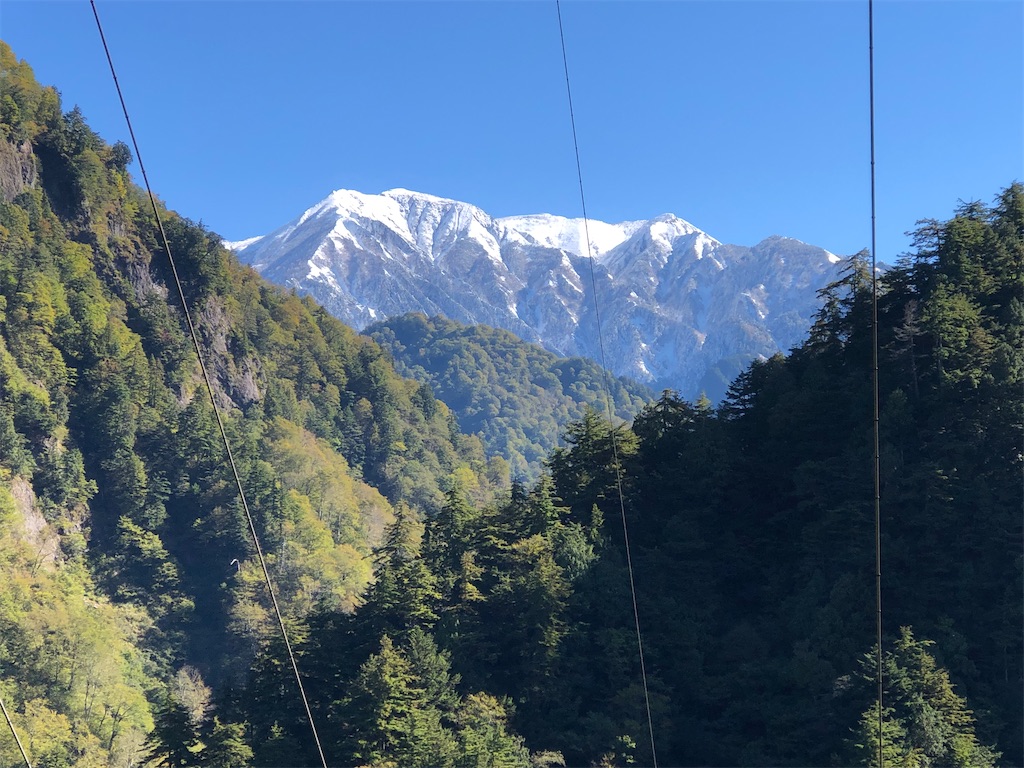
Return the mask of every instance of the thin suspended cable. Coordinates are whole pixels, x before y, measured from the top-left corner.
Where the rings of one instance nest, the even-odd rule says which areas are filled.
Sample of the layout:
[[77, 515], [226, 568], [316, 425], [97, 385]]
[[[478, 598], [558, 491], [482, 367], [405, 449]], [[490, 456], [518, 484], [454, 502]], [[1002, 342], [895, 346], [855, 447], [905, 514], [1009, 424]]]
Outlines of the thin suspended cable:
[[610, 375], [606, 359], [594, 262], [591, 246], [580, 158], [563, 27], [559, 0], [555, 0], [556, 7], [575, 156], [590, 276], [593, 294], [600, 355], [605, 380], [604, 395], [606, 409], [609, 422], [617, 491], [624, 538], [626, 560], [632, 604], [645, 705], [654, 768], [658, 767], [653, 721], [634, 574], [625, 508], [621, 469], [609, 382]]
[[875, 119], [874, 97], [873, 0], [868, 0], [869, 68], [870, 181], [871, 227], [872, 349], [873, 441], [874, 522], [875, 556], [876, 644], [877, 689], [878, 705], [877, 717], [878, 737], [877, 751], [879, 768], [884, 768], [883, 757], [883, 681], [882, 626], [881, 559], [880, 471], [880, 427], [878, 341], [878, 291], [876, 229]]
[[0, 708], [21, 754], [27, 768], [32, 768], [30, 761], [20, 739], [14, 724], [4, 704], [2, 697], [0, 697]]
[[160, 215], [149, 181], [102, 26], [94, 0], [89, 0], [122, 108], [132, 143], [163, 245], [177, 290], [186, 323], [197, 357], [203, 378], [213, 409], [225, 450], [227, 460], [233, 476], [273, 607], [314, 740], [323, 768], [328, 767], [283, 618], [273, 587], [269, 571], [245, 494], [239, 472], [232, 454], [224, 423], [216, 400], [211, 378], [204, 362], [200, 344]]

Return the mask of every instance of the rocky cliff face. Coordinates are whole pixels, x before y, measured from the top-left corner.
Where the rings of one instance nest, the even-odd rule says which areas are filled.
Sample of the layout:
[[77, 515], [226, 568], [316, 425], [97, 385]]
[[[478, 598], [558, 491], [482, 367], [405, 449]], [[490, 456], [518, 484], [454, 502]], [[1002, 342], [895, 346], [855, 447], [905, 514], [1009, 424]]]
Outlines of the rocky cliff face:
[[37, 177], [35, 160], [30, 143], [14, 144], [8, 141], [0, 140], [0, 200], [10, 202], [24, 189], [35, 185]]
[[559, 354], [601, 358], [596, 303], [599, 311], [608, 368], [659, 388], [673, 388], [690, 397], [704, 391], [714, 399], [722, 396], [729, 380], [752, 358], [790, 349], [804, 337], [817, 308], [816, 291], [836, 277], [841, 259], [825, 250], [789, 238], [772, 237], [752, 247], [726, 245], [670, 213], [651, 220], [615, 224], [545, 215], [494, 218], [470, 204], [398, 189], [373, 196], [340, 189], [285, 226], [265, 236], [232, 244], [240, 257], [271, 280], [311, 294], [344, 322], [359, 328], [386, 317], [412, 311], [503, 328]]

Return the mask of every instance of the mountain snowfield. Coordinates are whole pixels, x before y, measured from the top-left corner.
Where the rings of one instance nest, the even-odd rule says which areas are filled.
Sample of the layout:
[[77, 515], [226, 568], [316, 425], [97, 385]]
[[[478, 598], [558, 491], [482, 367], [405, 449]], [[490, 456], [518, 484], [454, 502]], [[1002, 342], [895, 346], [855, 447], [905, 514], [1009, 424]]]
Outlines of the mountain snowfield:
[[266, 278], [313, 296], [341, 320], [358, 329], [390, 316], [414, 311], [503, 328], [561, 355], [601, 358], [594, 297], [596, 292], [608, 368], [617, 373], [694, 398], [701, 391], [718, 400], [731, 378], [753, 358], [791, 349], [804, 338], [818, 306], [816, 291], [837, 277], [843, 259], [827, 251], [790, 238], [771, 237], [752, 247], [724, 244], [674, 214], [616, 224], [542, 214], [494, 218], [471, 204], [395, 188], [376, 195], [338, 189], [290, 223], [264, 236], [227, 244]]

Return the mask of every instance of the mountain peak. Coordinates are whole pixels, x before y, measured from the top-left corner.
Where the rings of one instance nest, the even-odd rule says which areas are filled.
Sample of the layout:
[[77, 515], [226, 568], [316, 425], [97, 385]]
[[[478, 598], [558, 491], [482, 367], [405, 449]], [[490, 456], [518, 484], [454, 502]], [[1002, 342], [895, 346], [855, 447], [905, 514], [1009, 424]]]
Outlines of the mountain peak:
[[[340, 189], [291, 223], [238, 251], [239, 257], [275, 281], [309, 292], [342, 320], [358, 328], [385, 317], [412, 312], [446, 316], [458, 322], [500, 327], [561, 355], [600, 357], [594, 312], [595, 300], [601, 305], [608, 364], [615, 373], [692, 395], [703, 389], [720, 397], [712, 382], [730, 379], [746, 361], [797, 345], [807, 331], [817, 306], [816, 290], [836, 278], [838, 258], [823, 250], [788, 238], [771, 238], [754, 247], [727, 246], [671, 212], [647, 220], [614, 223], [542, 213], [493, 218], [474, 205], [397, 187], [375, 195]], [[592, 281], [579, 260], [591, 256], [600, 267]]]
[[714, 242], [718, 242], [689, 222], [669, 213], [658, 216], [648, 222], [647, 227], [653, 238], [663, 241], [670, 246], [675, 239], [692, 235], [704, 235]]
[[687, 221], [670, 212], [666, 212], [654, 217], [648, 221], [653, 222], [660, 222], [676, 224], [694, 230], [699, 229]]
[[382, 191], [379, 196], [399, 200], [417, 200], [430, 203], [441, 204], [470, 205], [456, 200], [399, 187]]
[[611, 224], [594, 219], [570, 218], [549, 214], [530, 214], [502, 218], [494, 220], [501, 233], [502, 242], [560, 250], [581, 257], [599, 257], [627, 240], [645, 222], [626, 222]]
[[774, 250], [781, 249], [801, 251], [814, 257], [820, 252], [824, 254], [828, 261], [834, 265], [844, 260], [840, 256], [797, 239], [780, 235], [772, 235], [762, 240], [754, 246], [754, 250]]

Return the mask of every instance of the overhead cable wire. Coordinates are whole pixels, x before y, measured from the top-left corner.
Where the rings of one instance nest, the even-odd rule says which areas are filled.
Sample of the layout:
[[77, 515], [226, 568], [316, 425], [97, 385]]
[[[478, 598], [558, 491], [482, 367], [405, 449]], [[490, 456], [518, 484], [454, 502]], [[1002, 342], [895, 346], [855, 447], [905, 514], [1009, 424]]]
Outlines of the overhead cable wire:
[[213, 409], [225, 451], [251, 535], [298, 689], [322, 766], [328, 768], [327, 761], [320, 741], [293, 650], [272, 583], [269, 571], [243, 487], [239, 472], [233, 456], [222, 416], [215, 395], [211, 379], [203, 358], [201, 347], [166, 234], [156, 201], [151, 188], [109, 48], [94, 0], [89, 0], [120, 102], [140, 170], [149, 198], [162, 243], [177, 290], [186, 323], [197, 357], [202, 375]]
[[609, 382], [611, 376], [607, 364], [601, 319], [594, 262], [591, 246], [580, 157], [562, 18], [560, 8], [560, 0], [555, 0], [557, 14], [565, 79], [576, 164], [590, 276], [594, 299], [594, 305], [601, 363], [604, 373], [604, 398], [609, 423], [617, 492], [623, 532], [625, 553], [632, 604], [647, 722], [654, 768], [658, 766], [656, 745], [642, 634], [624, 498], [621, 468]]
[[878, 340], [878, 286], [876, 232], [876, 196], [875, 139], [873, 15], [873, 0], [868, 0], [869, 72], [870, 189], [871, 223], [871, 278], [872, 300], [872, 384], [873, 406], [873, 472], [874, 494], [875, 578], [876, 622], [877, 712], [877, 755], [879, 768], [884, 768], [883, 755], [883, 686], [881, 565], [880, 462], [880, 426]]
[[0, 697], [0, 708], [17, 745], [22, 757], [27, 768], [32, 768], [30, 761], [20, 739], [14, 724], [3, 701], [2, 697]]

